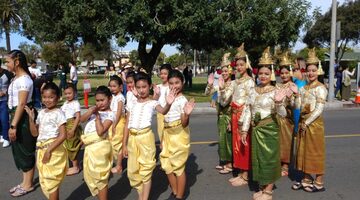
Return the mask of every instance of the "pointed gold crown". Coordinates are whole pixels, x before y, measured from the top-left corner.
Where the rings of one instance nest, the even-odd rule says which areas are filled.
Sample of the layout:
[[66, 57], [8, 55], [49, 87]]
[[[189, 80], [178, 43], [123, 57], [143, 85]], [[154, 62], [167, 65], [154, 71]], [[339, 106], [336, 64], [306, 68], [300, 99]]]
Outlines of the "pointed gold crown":
[[289, 57], [289, 51], [287, 51], [280, 57], [280, 61], [279, 66], [291, 66], [292, 64], [292, 63]]
[[274, 64], [273, 59], [272, 61], [272, 57], [270, 53], [270, 47], [267, 47], [262, 54], [262, 56], [259, 61], [259, 65], [261, 66], [266, 65], [270, 65]]
[[244, 49], [244, 43], [242, 43], [240, 47], [237, 48], [237, 54], [235, 56], [236, 59], [242, 58], [246, 58], [247, 54], [247, 53]]
[[222, 58], [221, 67], [227, 66], [231, 64], [230, 59], [229, 61], [230, 53], [225, 53]]
[[308, 53], [308, 57], [306, 61], [306, 63], [307, 65], [312, 64], [318, 65], [319, 61], [320, 61], [316, 55], [315, 47], [311, 49], [309, 49]]

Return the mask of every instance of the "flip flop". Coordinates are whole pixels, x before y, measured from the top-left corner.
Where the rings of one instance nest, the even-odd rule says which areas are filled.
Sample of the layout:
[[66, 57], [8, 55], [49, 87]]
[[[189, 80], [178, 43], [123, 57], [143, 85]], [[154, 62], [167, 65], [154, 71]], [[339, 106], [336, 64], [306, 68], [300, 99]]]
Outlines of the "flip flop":
[[231, 168], [227, 168], [229, 167], [224, 166], [224, 168], [218, 172], [221, 174], [228, 174], [234, 170]]
[[326, 190], [324, 186], [320, 186], [319, 188], [313, 184], [308, 186], [303, 187], [303, 190], [310, 193], [323, 192]]
[[224, 168], [224, 166], [218, 165], [214, 168], [218, 170], [223, 170]]
[[20, 183], [19, 185], [15, 186], [9, 190], [9, 193], [12, 193], [16, 191], [16, 189], [21, 187]]
[[295, 182], [297, 183], [293, 184], [291, 188], [294, 190], [299, 190], [303, 188], [303, 185], [299, 182]]
[[26, 190], [22, 187], [21, 186], [17, 188], [16, 189], [12, 194], [11, 192], [11, 196], [15, 197], [19, 197], [27, 194], [33, 191], [35, 189], [32, 187], [28, 190]]

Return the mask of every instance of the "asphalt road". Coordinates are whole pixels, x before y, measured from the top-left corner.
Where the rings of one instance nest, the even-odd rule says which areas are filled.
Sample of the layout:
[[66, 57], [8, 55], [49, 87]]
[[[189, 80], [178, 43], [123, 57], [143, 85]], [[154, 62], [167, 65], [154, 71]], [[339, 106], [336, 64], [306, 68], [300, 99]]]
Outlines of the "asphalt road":
[[[357, 152], [360, 152], [360, 109], [355, 110], [337, 111], [326, 111], [324, 115], [326, 130], [326, 174], [325, 181], [326, 192], [313, 194], [307, 193], [303, 191], [294, 191], [290, 189], [292, 182], [287, 176], [282, 178], [276, 182], [277, 189], [274, 192], [274, 199], [285, 200], [291, 199], [294, 200], [306, 199], [310, 200], [325, 199], [335, 200], [339, 199], [354, 200], [360, 199], [358, 189], [360, 182], [360, 157]], [[212, 141], [217, 141], [216, 120], [216, 116], [212, 114], [208, 115], [194, 115], [191, 119], [191, 140], [193, 143], [191, 147], [191, 154], [187, 163], [187, 186], [186, 197], [190, 200], [215, 200], [252, 199], [253, 190], [253, 186], [237, 187], [232, 187], [227, 181], [232, 175], [220, 175], [214, 168], [218, 161], [217, 150], [217, 144]], [[0, 148], [0, 200], [13, 199], [8, 193], [9, 188], [19, 183], [21, 174], [16, 169], [12, 157], [10, 148], [4, 149]], [[87, 199], [95, 199], [90, 194], [86, 185], [83, 180], [83, 174], [81, 173], [75, 176], [65, 178], [60, 191], [60, 199], [78, 200]], [[122, 176], [118, 175], [110, 178], [109, 199], [137, 199], [137, 195], [136, 191], [130, 188], [125, 172]], [[157, 167], [154, 172], [153, 177], [153, 184], [151, 194], [151, 199], [165, 199], [169, 196], [170, 192], [165, 174]], [[45, 199], [37, 182], [35, 191], [23, 197], [17, 198], [18, 200], [29, 199], [34, 200]], [[36, 173], [36, 181], [38, 181]]]

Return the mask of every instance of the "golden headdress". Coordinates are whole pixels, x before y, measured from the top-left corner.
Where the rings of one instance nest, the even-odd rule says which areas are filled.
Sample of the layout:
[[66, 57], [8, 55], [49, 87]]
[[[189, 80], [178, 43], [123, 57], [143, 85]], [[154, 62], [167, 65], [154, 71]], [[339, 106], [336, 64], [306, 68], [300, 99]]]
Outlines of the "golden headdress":
[[290, 68], [290, 76], [293, 76], [292, 64], [293, 64], [290, 59], [289, 56], [289, 51], [287, 51], [280, 57], [280, 61], [279, 65], [280, 67], [285, 66], [289, 66]]
[[247, 53], [244, 49], [244, 43], [242, 43], [240, 47], [237, 48], [237, 54], [235, 55], [235, 59], [245, 58], [246, 60], [246, 68], [248, 68], [252, 69], [249, 58], [248, 57]]
[[311, 64], [318, 65], [318, 75], [323, 75], [324, 73], [323, 69], [322, 68], [321, 62], [316, 55], [315, 47], [311, 49], [309, 49], [308, 53], [308, 57], [306, 61], [306, 64], [309, 65]]
[[261, 66], [268, 65], [273, 65], [274, 63], [272, 59], [272, 57], [270, 51], [270, 47], [267, 47], [262, 54], [262, 56], [259, 61], [259, 65]]
[[229, 59], [231, 53], [225, 53], [222, 58], [221, 67], [228, 66], [231, 64], [231, 63]]

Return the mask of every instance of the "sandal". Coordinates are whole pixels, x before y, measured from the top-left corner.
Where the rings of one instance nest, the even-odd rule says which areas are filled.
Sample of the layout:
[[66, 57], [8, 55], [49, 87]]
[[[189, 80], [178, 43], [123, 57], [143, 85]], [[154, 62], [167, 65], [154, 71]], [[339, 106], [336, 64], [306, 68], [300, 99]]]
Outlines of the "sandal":
[[281, 168], [281, 176], [288, 176], [289, 175], [288, 170], [288, 168], [283, 168], [285, 167]]
[[33, 191], [34, 189], [32, 186], [29, 190], [25, 190], [21, 185], [20, 187], [16, 188], [14, 192], [10, 194], [12, 195], [11, 196], [15, 197], [19, 197], [27, 194]]
[[293, 184], [292, 189], [294, 190], [298, 190], [303, 189], [312, 185], [312, 181], [310, 180], [306, 180], [304, 179], [300, 182], [295, 182], [297, 183]]
[[9, 193], [12, 193], [16, 191], [16, 189], [21, 187], [20, 183], [19, 185], [15, 186], [9, 190]]
[[222, 174], [227, 174], [233, 171], [233, 169], [226, 166], [223, 166], [225, 167], [221, 170], [219, 170], [219, 173]]
[[70, 168], [67, 170], [66, 176], [70, 176], [78, 174], [80, 172], [80, 168], [78, 167], [77, 169], [74, 167]]
[[272, 200], [272, 193], [274, 192], [263, 190], [260, 195], [253, 199], [258, 200]]
[[248, 180], [244, 178], [240, 175], [240, 177], [239, 175], [240, 179], [238, 179], [235, 181], [231, 182], [231, 185], [236, 187], [239, 186], [247, 185], [248, 184]]
[[218, 165], [214, 168], [218, 170], [223, 170], [224, 168], [224, 166]]
[[318, 192], [324, 192], [325, 190], [325, 186], [324, 188], [323, 184], [316, 183], [314, 180], [314, 183], [309, 186], [304, 187], [303, 190], [307, 192], [313, 193]]
[[237, 180], [238, 179], [240, 179], [240, 176], [235, 176], [237, 177], [233, 177], [228, 180], [230, 183], [231, 183]]

